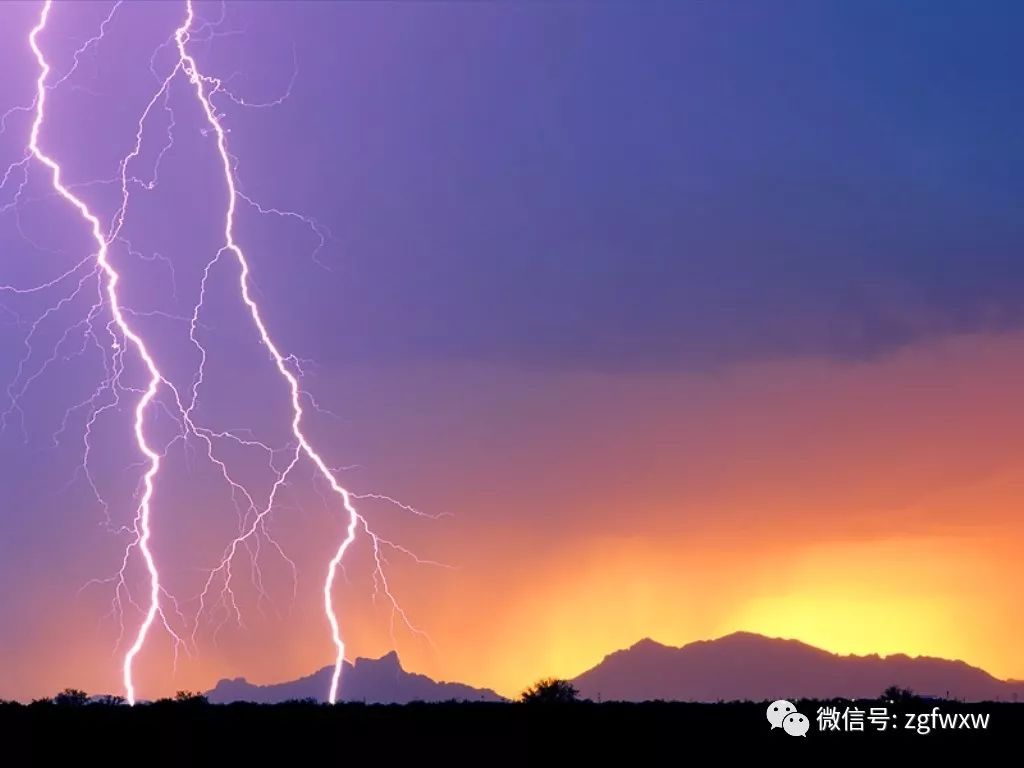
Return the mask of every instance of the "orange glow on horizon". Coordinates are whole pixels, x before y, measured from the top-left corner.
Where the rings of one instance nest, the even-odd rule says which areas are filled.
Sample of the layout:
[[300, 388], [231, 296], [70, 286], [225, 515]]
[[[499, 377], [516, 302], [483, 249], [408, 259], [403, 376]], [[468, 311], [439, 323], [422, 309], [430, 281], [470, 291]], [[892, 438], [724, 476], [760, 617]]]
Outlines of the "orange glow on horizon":
[[[929, 655], [961, 659], [1003, 678], [1024, 678], [1017, 639], [1024, 634], [1024, 585], [1019, 577], [1024, 545], [1024, 410], [1017, 405], [1024, 378], [1024, 335], [967, 337], [913, 348], [873, 361], [798, 360], [744, 367], [702, 376], [665, 374], [642, 377], [472, 371], [425, 379], [423, 398], [457, 398], [469, 386], [505, 392], [483, 403], [463, 403], [467, 427], [445, 430], [419, 402], [409, 403], [410, 445], [444, 436], [445, 474], [430, 466], [405, 481], [433, 493], [457, 517], [415, 527], [417, 550], [457, 567], [452, 570], [400, 566], [394, 580], [408, 611], [431, 635], [435, 648], [399, 630], [397, 647], [405, 669], [514, 695], [542, 675], [574, 676], [645, 637], [674, 646], [743, 630], [800, 640], [836, 653]], [[221, 677], [242, 676], [261, 684], [294, 679], [326, 666], [331, 656], [313, 586], [321, 571], [300, 574], [300, 600], [285, 618], [252, 614], [249, 631], [228, 629], [173, 673], [161, 640], [140, 661], [145, 690], [208, 689]], [[52, 665], [58, 640], [67, 630], [67, 617], [25, 626], [25, 647], [11, 650], [0, 684], [3, 695], [29, 699], [73, 684], [98, 693], [117, 688], [111, 626], [102, 624], [103, 595], [74, 591], [97, 571], [94, 561], [77, 563], [75, 590], [57, 582], [39, 588], [66, 592], [70, 614], [86, 629], [62, 667]], [[358, 545], [349, 585], [339, 591], [350, 656], [380, 656], [392, 647], [386, 611], [372, 605], [359, 573]], [[299, 549], [302, 562], [325, 563], [335, 518], [308, 513], [288, 544]], [[509, 402], [509, 432], [474, 430], [473, 407], [499, 409]], [[386, 440], [397, 462], [402, 441]]]

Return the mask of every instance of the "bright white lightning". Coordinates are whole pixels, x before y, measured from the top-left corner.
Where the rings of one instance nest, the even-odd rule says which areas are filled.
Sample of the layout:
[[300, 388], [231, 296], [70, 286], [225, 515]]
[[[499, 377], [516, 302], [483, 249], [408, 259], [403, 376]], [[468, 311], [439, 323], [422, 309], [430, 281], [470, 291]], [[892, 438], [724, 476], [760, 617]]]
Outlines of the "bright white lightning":
[[[204, 444], [206, 458], [219, 469], [235, 501], [245, 499], [245, 512], [239, 508], [239, 535], [226, 547], [220, 563], [211, 570], [198, 602], [191, 638], [192, 645], [214, 579], [223, 578], [220, 601], [242, 620], [231, 589], [231, 564], [240, 545], [249, 549], [256, 586], [264, 597], [258, 562], [260, 535], [270, 543], [295, 572], [296, 567], [266, 530], [265, 520], [293, 468], [305, 456], [339, 501], [346, 515], [345, 535], [330, 559], [322, 586], [323, 606], [336, 656], [327, 700], [333, 703], [337, 698], [345, 647], [333, 598], [335, 578], [345, 556], [361, 530], [372, 544], [375, 595], [382, 591], [390, 603], [393, 622], [398, 615], [410, 630], [421, 635], [392, 594], [385, 571], [384, 547], [424, 564], [440, 565], [376, 534], [354, 505], [354, 500], [364, 498], [389, 502], [414, 515], [435, 518], [381, 494], [355, 494], [346, 489], [303, 432], [303, 397], [319, 410], [311, 395], [300, 388], [301, 360], [282, 353], [270, 334], [250, 290], [250, 264], [235, 238], [235, 217], [239, 199], [263, 214], [298, 219], [320, 239], [313, 260], [331, 233], [307, 216], [259, 204], [239, 190], [235, 159], [228, 150], [227, 135], [212, 99], [222, 93], [237, 106], [260, 107], [276, 106], [286, 97], [263, 103], [247, 101], [232, 94], [220, 79], [202, 74], [187, 45], [196, 31], [214, 30], [219, 22], [207, 23], [195, 30], [193, 0], [185, 0], [185, 20], [154, 54], [150, 65], [159, 85], [139, 119], [134, 146], [121, 161], [119, 178], [98, 183], [120, 183], [121, 203], [106, 232], [88, 205], [63, 181], [60, 163], [40, 147], [40, 135], [46, 116], [46, 95], [73, 75], [84, 52], [101, 41], [122, 2], [116, 2], [95, 35], [76, 49], [72, 68], [54, 83], [49, 83], [51, 67], [37, 39], [46, 27], [54, 2], [45, 0], [28, 40], [39, 69], [32, 105], [12, 108], [0, 118], [0, 134], [14, 112], [34, 112], [26, 156], [6, 169], [0, 184], [1, 191], [17, 170], [23, 174], [13, 201], [0, 208], [0, 213], [17, 207], [28, 178], [28, 163], [34, 159], [49, 171], [54, 192], [75, 208], [89, 229], [97, 251], [55, 279], [27, 288], [0, 285], [0, 290], [23, 295], [51, 289], [77, 277], [76, 287], [36, 320], [29, 332], [15, 382], [22, 382], [18, 391], [8, 388], [11, 404], [3, 423], [30, 385], [58, 359], [59, 351], [72, 332], [85, 328], [81, 355], [91, 342], [102, 354], [106, 378], [89, 397], [68, 410], [54, 441], [67, 429], [70, 415], [81, 408], [90, 410], [83, 437], [83, 473], [110, 527], [114, 529], [107, 506], [89, 472], [92, 430], [98, 418], [129, 393], [136, 395], [133, 428], [135, 443], [143, 458], [142, 492], [130, 530], [133, 538], [126, 548], [115, 583], [114, 611], [120, 615], [122, 594], [143, 613], [143, 620], [123, 658], [122, 677], [128, 703], [136, 703], [134, 665], [157, 618], [175, 641], [175, 654], [189, 643], [172, 628], [161, 601], [166, 599], [179, 619], [187, 623], [176, 599], [164, 590], [151, 548], [151, 520], [156, 478], [169, 445], [159, 450], [146, 440], [146, 416], [155, 405], [179, 425], [179, 441], [198, 440]], [[227, 195], [222, 245], [205, 268], [198, 300], [190, 317], [132, 310], [121, 303], [117, 289], [120, 275], [108, 258], [113, 242], [123, 242], [131, 255], [141, 256], [122, 235], [132, 184], [151, 191], [156, 185], [160, 162], [173, 144], [174, 114], [169, 105], [169, 86], [180, 73], [188, 79], [215, 142]], [[234, 259], [239, 267], [238, 288], [260, 339], [290, 392], [292, 445], [287, 466], [281, 470], [274, 463], [278, 450], [234, 431], [210, 429], [196, 422], [194, 415], [208, 355], [197, 337], [209, 271], [224, 255]], [[128, 321], [130, 317], [159, 315], [188, 323], [190, 341], [200, 354], [200, 363], [187, 398], [163, 375], [143, 339]], [[66, 330], [49, 357], [35, 373], [23, 377], [24, 366], [32, 353], [31, 340], [42, 321], [77, 298], [95, 277], [99, 296], [86, 317]], [[217, 455], [214, 443], [225, 440], [264, 451], [276, 480], [265, 504], [260, 505]], [[149, 182], [129, 175], [128, 167], [141, 153], [145, 123], [160, 100], [171, 121]], [[139, 606], [128, 589], [125, 576], [131, 554], [137, 547], [148, 572], [148, 602]], [[121, 382], [127, 348], [135, 351], [149, 375], [143, 390]], [[153, 62], [159, 50], [173, 45], [178, 59], [165, 78], [158, 77]], [[105, 325], [107, 340], [102, 343], [94, 325], [106, 303], [113, 319]], [[161, 387], [170, 394], [173, 407], [157, 399]], [[173, 279], [173, 263], [156, 255], [168, 264]]]
[[361, 519], [353, 504], [348, 490], [341, 485], [325, 462], [309, 443], [301, 428], [303, 410], [298, 379], [288, 368], [285, 358], [271, 338], [260, 314], [259, 307], [251, 296], [249, 281], [249, 265], [243, 252], [234, 239], [234, 219], [238, 196], [230, 157], [227, 149], [226, 134], [215, 113], [206, 90], [208, 81], [203, 78], [194, 60], [185, 49], [194, 16], [193, 0], [186, 0], [187, 13], [185, 23], [174, 33], [183, 70], [195, 87], [196, 94], [208, 121], [216, 136], [216, 142], [223, 168], [228, 200], [224, 231], [225, 243], [221, 252], [231, 252], [240, 264], [239, 283], [243, 299], [248, 307], [263, 344], [267, 347], [279, 372], [286, 380], [290, 390], [293, 413], [292, 431], [302, 451], [316, 466], [334, 492], [338, 494], [348, 515], [347, 533], [330, 562], [323, 587], [324, 605], [336, 651], [336, 656], [328, 699], [331, 704], [336, 701], [345, 648], [333, 602], [332, 590], [337, 569], [355, 538], [357, 525]]
[[142, 648], [147, 633], [159, 610], [160, 585], [159, 574], [149, 546], [151, 532], [150, 525], [151, 503], [154, 491], [154, 480], [160, 468], [160, 455], [147, 443], [144, 426], [147, 407], [156, 395], [163, 377], [141, 337], [134, 332], [124, 316], [117, 291], [119, 275], [108, 260], [108, 243], [103, 233], [101, 223], [84, 202], [73, 193], [61, 182], [61, 166], [39, 147], [39, 134], [44, 120], [47, 89], [46, 82], [51, 69], [38, 43], [38, 35], [45, 28], [53, 0], [45, 0], [37, 25], [30, 31], [29, 42], [40, 69], [35, 96], [35, 114], [30, 135], [29, 147], [34, 157], [50, 170], [54, 190], [75, 208], [88, 225], [97, 249], [96, 261], [106, 277], [107, 298], [114, 321], [123, 337], [133, 346], [144, 363], [149, 376], [145, 391], [135, 406], [134, 430], [135, 438], [140, 451], [149, 463], [143, 478], [144, 488], [137, 515], [138, 544], [147, 568], [150, 582], [149, 603], [144, 619], [134, 642], [125, 657], [123, 667], [123, 680], [128, 701], [135, 704], [135, 689], [132, 677], [132, 663]]

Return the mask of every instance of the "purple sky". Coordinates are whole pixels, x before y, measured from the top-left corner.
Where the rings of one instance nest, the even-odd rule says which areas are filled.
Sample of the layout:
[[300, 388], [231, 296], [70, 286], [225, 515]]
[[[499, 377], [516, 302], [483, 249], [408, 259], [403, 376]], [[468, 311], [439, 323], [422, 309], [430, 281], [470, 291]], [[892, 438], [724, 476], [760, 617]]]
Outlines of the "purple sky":
[[[686, 441], [686, 426], [717, 393], [713, 381], [738, 367], [816, 359], [851, 366], [958, 335], [1014, 333], [1022, 321], [1024, 112], [1019, 93], [1019, 5], [867, 3], [485, 3], [228, 2], [224, 20], [192, 41], [200, 66], [248, 103], [282, 102], [266, 109], [219, 100], [241, 189], [262, 205], [311, 217], [315, 226], [241, 206], [238, 229], [268, 325], [284, 350], [308, 362], [304, 383], [326, 412], [311, 415], [310, 436], [357, 491], [386, 493], [447, 519], [427, 523], [371, 501], [384, 533], [459, 569], [415, 568], [394, 552], [394, 572], [436, 648], [401, 630], [399, 642], [427, 671], [500, 686], [530, 660], [476, 659], [470, 673], [451, 663], [452, 644], [486, 585], [500, 594], [520, 568], [584, 537], [698, 530], [715, 515], [699, 505], [670, 516], [659, 506], [710, 481], [687, 463], [702, 447]], [[79, 467], [87, 410], [65, 411], [91, 394], [102, 376], [102, 357], [76, 333], [8, 413], [0, 442], [0, 581], [0, 655], [21, 662], [20, 672], [0, 670], [0, 695], [38, 695], [66, 682], [118, 688], [117, 619], [107, 617], [111, 585], [81, 586], [116, 572], [123, 541], [103, 527], [104, 513]], [[203, 268], [220, 244], [225, 197], [210, 136], [185, 81], [170, 89], [174, 146], [161, 158], [155, 189], [136, 188], [124, 236], [110, 251], [123, 273], [123, 296], [170, 379], [188, 383], [199, 360], [180, 318], [194, 306]], [[126, 3], [71, 77], [51, 93], [41, 143], [105, 223], [119, 203], [115, 177], [146, 102], [175, 53], [161, 44], [182, 20], [182, 2]], [[270, 607], [243, 586], [247, 631], [209, 616], [200, 634], [209, 656], [184, 663], [181, 680], [200, 687], [227, 673], [274, 679], [326, 665], [332, 657], [316, 591], [344, 523], [302, 465], [274, 517], [274, 532], [299, 566], [298, 603], [284, 562], [264, 552]], [[201, 329], [211, 363], [199, 416], [214, 428], [247, 428], [275, 447], [288, 443], [287, 392], [271, 369], [238, 297], [235, 266], [215, 266]], [[172, 586], [190, 596], [236, 524], [228, 493], [196, 456], [176, 448], [157, 491], [158, 547]], [[21, 174], [0, 191], [0, 283], [21, 286], [47, 281], [84, 257], [90, 244], [82, 226], [32, 164], [19, 204], [10, 208]], [[31, 324], [61, 293], [0, 297], [0, 378], [17, 394], [91, 302], [73, 301], [39, 328], [27, 359], [23, 344]], [[131, 522], [138, 472], [127, 410], [107, 412], [97, 427], [91, 470], [115, 527]], [[40, 4], [20, 1], [0, 4], [0, 111], [31, 102], [37, 71], [26, 41]], [[108, 2], [57, 3], [42, 42], [58, 79], [113, 6]], [[344, 598], [357, 653], [389, 648], [389, 613], [370, 603], [369, 553], [359, 551]], [[171, 125], [161, 106], [147, 126], [135, 173], [148, 182]], [[0, 137], [0, 169], [22, 157], [32, 112], [14, 111]], [[158, 634], [146, 667], [151, 690], [168, 688], [169, 646]], [[269, 493], [265, 461], [242, 450], [230, 455], [254, 489]], [[667, 409], [683, 424], [675, 437], [617, 444], [623, 431], [654, 436]], [[744, 390], [714, 406], [721, 426], [756, 397]], [[158, 442], [173, 438], [173, 422], [155, 414], [151, 427]], [[56, 627], [84, 636], [70, 651], [55, 640]], [[615, 486], [579, 491], [602, 468]], [[199, 17], [216, 22], [221, 4], [198, 3]], [[688, 390], [677, 377], [710, 377]], [[142, 371], [130, 361], [127, 376], [138, 385]]]

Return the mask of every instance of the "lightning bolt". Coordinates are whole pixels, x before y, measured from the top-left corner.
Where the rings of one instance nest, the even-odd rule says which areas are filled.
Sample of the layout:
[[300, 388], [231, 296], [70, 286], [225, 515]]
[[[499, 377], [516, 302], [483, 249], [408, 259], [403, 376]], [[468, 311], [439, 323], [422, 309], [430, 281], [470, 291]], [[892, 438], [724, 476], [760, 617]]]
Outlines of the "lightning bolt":
[[124, 660], [123, 679], [127, 698], [133, 705], [136, 699], [132, 673], [132, 665], [160, 608], [160, 576], [149, 545], [151, 534], [151, 504], [154, 493], [154, 480], [160, 468], [160, 456], [147, 442], [144, 426], [148, 406], [156, 395], [163, 377], [142, 338], [134, 332], [123, 314], [117, 288], [120, 276], [108, 260], [108, 245], [100, 220], [89, 208], [86, 203], [67, 188], [61, 180], [61, 166], [39, 147], [39, 134], [44, 121], [47, 90], [46, 83], [51, 69], [38, 42], [38, 37], [45, 27], [52, 7], [52, 0], [45, 0], [38, 22], [29, 34], [29, 43], [39, 67], [39, 76], [36, 82], [35, 114], [30, 133], [29, 148], [34, 158], [50, 171], [53, 189], [77, 210], [87, 224], [96, 246], [96, 261], [105, 276], [106, 297], [115, 323], [123, 338], [130, 342], [142, 360], [149, 375], [145, 390], [135, 407], [134, 433], [137, 446], [149, 463], [143, 478], [144, 489], [137, 516], [138, 545], [149, 575], [149, 605], [138, 633]]
[[[134, 145], [120, 161], [118, 177], [75, 185], [64, 183], [61, 164], [42, 147], [41, 134], [46, 118], [47, 95], [74, 75], [85, 52], [101, 43], [123, 2], [116, 2], [96, 33], [75, 49], [71, 69], [51, 84], [52, 68], [39, 41], [53, 10], [53, 0], [44, 0], [38, 19], [27, 39], [39, 70], [32, 104], [13, 107], [0, 117], [0, 134], [17, 112], [33, 114], [26, 152], [0, 176], [0, 192], [21, 173], [13, 200], [0, 207], [0, 214], [20, 208], [32, 160], [46, 170], [53, 193], [76, 211], [92, 237], [94, 252], [57, 277], [29, 287], [0, 285], [0, 291], [22, 296], [60, 289], [65, 293], [31, 323], [14, 381], [8, 388], [9, 405], [2, 424], [17, 411], [24, 434], [25, 420], [19, 401], [36, 380], [59, 362], [95, 349], [102, 355], [105, 377], [88, 397], [69, 408], [52, 440], [56, 445], [78, 411], [88, 412], [82, 436], [83, 460], [80, 469], [111, 530], [129, 537], [116, 576], [91, 582], [115, 585], [111, 612], [119, 617], [122, 637], [126, 634], [123, 618], [125, 601], [139, 609], [143, 616], [122, 658], [122, 681], [128, 703], [138, 701], [134, 673], [137, 660], [157, 620], [174, 640], [175, 661], [180, 649], [194, 648], [200, 621], [214, 602], [241, 623], [241, 612], [232, 590], [232, 565], [241, 547], [249, 553], [253, 579], [261, 598], [266, 597], [259, 565], [261, 541], [266, 541], [292, 569], [293, 589], [297, 589], [296, 566], [267, 530], [267, 518], [276, 506], [278, 494], [301, 461], [311, 462], [317, 481], [328, 489], [343, 513], [344, 535], [327, 564], [322, 587], [323, 608], [335, 652], [328, 701], [336, 702], [346, 650], [334, 597], [336, 576], [358, 536], [365, 536], [371, 545], [374, 598], [382, 594], [391, 608], [392, 638], [397, 617], [413, 633], [425, 636], [397, 601], [388, 580], [386, 551], [403, 555], [422, 565], [450, 566], [421, 558], [403, 546], [377, 534], [356, 507], [356, 500], [369, 499], [389, 503], [414, 516], [436, 518], [383, 494], [350, 492], [303, 431], [308, 407], [321, 411], [314, 398], [301, 388], [302, 360], [281, 350], [268, 329], [252, 290], [249, 260], [236, 239], [236, 212], [241, 202], [262, 214], [300, 221], [319, 239], [313, 261], [330, 238], [330, 231], [309, 216], [258, 203], [240, 189], [236, 158], [230, 153], [222, 114], [213, 100], [221, 95], [237, 107], [275, 107], [290, 95], [297, 68], [283, 97], [261, 103], [234, 95], [223, 80], [203, 73], [189, 48], [190, 41], [215, 37], [224, 18], [197, 26], [193, 0], [184, 1], [184, 20], [149, 60], [157, 87], [139, 117]], [[131, 256], [166, 262], [174, 282], [174, 263], [157, 254], [147, 258], [122, 235], [134, 187], [150, 192], [158, 185], [160, 164], [174, 143], [175, 117], [170, 104], [170, 87], [175, 78], [185, 78], [206, 123], [204, 132], [215, 144], [226, 196], [221, 245], [204, 268], [196, 302], [189, 316], [126, 307], [117, 289], [122, 276], [110, 260], [112, 244], [123, 244]], [[238, 269], [237, 288], [256, 333], [289, 395], [291, 446], [274, 447], [239, 430], [213, 429], [195, 418], [208, 356], [200, 338], [202, 310], [212, 270], [223, 258], [234, 262]], [[219, 470], [238, 512], [238, 533], [225, 547], [220, 561], [210, 569], [191, 619], [164, 586], [152, 547], [152, 521], [157, 478], [168, 451], [180, 440], [188, 450], [198, 440], [208, 461]], [[90, 470], [94, 428], [100, 418], [134, 396], [133, 439], [141, 460], [140, 496], [130, 526], [117, 526]], [[157, 315], [187, 324], [189, 342], [200, 358], [187, 394], [165, 376], [132, 319]], [[217, 449], [224, 441], [263, 452], [275, 481], [263, 504], [234, 474]], [[44, 362], [29, 373], [35, 354], [32, 342], [44, 322], [81, 302], [94, 282], [97, 297], [81, 319], [67, 327]], [[161, 109], [168, 118], [166, 138], [147, 181], [129, 172], [142, 152], [145, 125]], [[119, 185], [122, 200], [106, 227], [76, 190], [94, 183]], [[128, 585], [127, 568], [137, 550], [147, 573], [146, 601], [137, 601]], [[163, 446], [153, 444], [146, 425], [162, 413], [176, 425], [176, 436]], [[146, 373], [144, 386], [134, 386], [123, 380], [127, 354], [137, 356]], [[156, 59], [163, 49], [172, 49], [176, 58], [165, 77], [157, 74]], [[81, 334], [79, 349], [68, 352], [69, 341]], [[173, 627], [192, 625], [190, 636]], [[281, 453], [288, 457], [283, 467], [277, 463]]]

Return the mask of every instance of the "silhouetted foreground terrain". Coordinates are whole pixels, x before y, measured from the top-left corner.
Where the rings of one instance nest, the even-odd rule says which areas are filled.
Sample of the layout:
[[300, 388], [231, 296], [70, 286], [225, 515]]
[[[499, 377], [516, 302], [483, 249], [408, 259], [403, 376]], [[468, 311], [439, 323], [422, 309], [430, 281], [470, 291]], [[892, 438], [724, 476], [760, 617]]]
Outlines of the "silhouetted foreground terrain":
[[[949, 756], [953, 751], [983, 757], [999, 746], [1016, 752], [1024, 731], [1024, 704], [908, 701], [821, 702], [798, 700], [796, 709], [810, 718], [810, 731], [805, 737], [791, 736], [780, 729], [772, 730], [766, 718], [767, 703], [575, 703], [569, 704], [469, 703], [382, 705], [292, 703], [273, 705], [162, 702], [134, 707], [100, 705], [64, 706], [52, 704], [0, 705], [0, 734], [4, 743], [2, 759], [24, 750], [27, 758], [9, 764], [49, 766], [68, 759], [102, 758], [106, 763], [140, 765], [237, 765], [243, 759], [256, 759], [256, 764], [307, 765], [340, 765], [374, 754], [373, 765], [393, 765], [399, 760], [418, 760], [418, 764], [531, 765], [628, 764], [682, 764], [694, 756], [694, 747], [713, 749], [717, 755], [754, 750], [764, 759], [788, 759], [810, 752], [823, 759], [863, 755]], [[856, 708], [866, 711], [884, 705], [895, 717], [883, 732], [866, 722], [864, 732], [820, 731], [815, 717], [819, 707]], [[937, 705], [943, 714], [986, 713], [989, 717], [986, 729], [931, 729], [926, 733], [904, 727], [905, 713], [929, 713]]]

